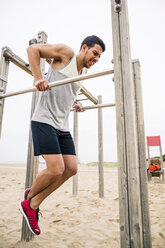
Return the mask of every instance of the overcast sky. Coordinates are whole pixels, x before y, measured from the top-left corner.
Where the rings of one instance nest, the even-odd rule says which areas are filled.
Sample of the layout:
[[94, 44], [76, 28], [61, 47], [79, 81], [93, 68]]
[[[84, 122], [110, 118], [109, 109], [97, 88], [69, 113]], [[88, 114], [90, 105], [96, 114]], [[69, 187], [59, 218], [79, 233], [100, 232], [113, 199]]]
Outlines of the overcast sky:
[[[11, 48], [13, 52], [20, 56], [23, 60], [28, 61], [26, 51], [30, 39], [36, 38], [39, 31], [44, 30], [48, 36], [48, 43], [63, 43], [69, 45], [77, 54], [81, 42], [86, 36], [95, 34], [101, 37], [104, 41], [106, 45], [106, 50], [101, 57], [98, 63], [89, 70], [92, 72], [114, 67], [111, 63], [113, 56], [110, 0], [62, 0], [58, 1], [52, 0], [0, 0], [0, 47], [7, 46]], [[165, 105], [164, 101], [165, 89], [165, 34], [164, 30], [165, 18], [165, 0], [128, 0], [129, 21], [130, 29], [131, 47], [132, 59], [139, 59], [141, 64], [141, 73], [143, 96], [145, 127], [145, 131], [146, 135], [161, 135], [163, 153], [165, 153]], [[6, 99], [4, 111], [2, 132], [0, 144], [0, 163], [7, 162], [19, 163], [26, 162], [30, 119], [31, 99], [31, 93], [25, 95], [13, 97]], [[98, 139], [97, 128], [97, 110], [91, 110], [79, 114], [79, 158], [81, 162], [97, 161], [98, 157], [97, 146]], [[115, 108], [103, 109], [104, 145], [104, 161], [116, 161], [117, 157]], [[112, 76], [105, 76], [84, 82], [84, 86], [96, 97], [101, 94], [104, 103], [115, 103], [114, 90], [114, 82], [112, 82]], [[31, 87], [33, 82], [32, 77], [11, 63], [9, 73], [7, 91], [16, 90]], [[73, 115], [71, 112], [70, 119], [70, 130], [73, 131]], [[151, 152], [158, 154], [158, 149], [155, 149]], [[83, 105], [91, 105], [91, 103], [86, 101]]]

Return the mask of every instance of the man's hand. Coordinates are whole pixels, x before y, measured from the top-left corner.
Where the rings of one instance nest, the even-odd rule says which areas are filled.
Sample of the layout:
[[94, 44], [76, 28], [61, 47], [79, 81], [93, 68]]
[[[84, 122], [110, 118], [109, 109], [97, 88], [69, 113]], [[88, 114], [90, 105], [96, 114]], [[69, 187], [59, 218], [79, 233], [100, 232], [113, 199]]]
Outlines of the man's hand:
[[40, 79], [42, 80], [37, 80], [35, 83], [35, 88], [36, 86], [37, 90], [42, 91], [47, 91], [52, 89], [48, 86], [48, 82], [44, 79]]
[[85, 110], [83, 108], [81, 103], [79, 102], [75, 102], [72, 107], [75, 108], [76, 113], [77, 112], [84, 112]]

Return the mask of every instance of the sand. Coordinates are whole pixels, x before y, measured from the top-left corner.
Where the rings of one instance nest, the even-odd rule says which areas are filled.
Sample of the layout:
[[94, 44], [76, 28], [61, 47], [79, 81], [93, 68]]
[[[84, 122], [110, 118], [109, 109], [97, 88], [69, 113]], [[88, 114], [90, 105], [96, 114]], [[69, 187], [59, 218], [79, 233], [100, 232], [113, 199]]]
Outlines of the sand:
[[[119, 202], [118, 195], [118, 177], [116, 168], [105, 168], [104, 179], [105, 177], [105, 196], [102, 200], [98, 196], [98, 178], [97, 167], [79, 166], [79, 192], [78, 196], [72, 196], [72, 179], [69, 180], [55, 192], [46, 199], [42, 204], [40, 208], [43, 216], [40, 218], [39, 223], [41, 230], [40, 236], [36, 237], [30, 242], [24, 242], [20, 241], [21, 237], [22, 217], [17, 206], [19, 201], [23, 199], [26, 172], [25, 165], [0, 165], [0, 248], [116, 248], [120, 247], [119, 221], [118, 206]], [[158, 248], [165, 248], [165, 183], [163, 183], [156, 177], [149, 185], [149, 199], [151, 223], [152, 246]], [[41, 169], [44, 167], [41, 164]]]

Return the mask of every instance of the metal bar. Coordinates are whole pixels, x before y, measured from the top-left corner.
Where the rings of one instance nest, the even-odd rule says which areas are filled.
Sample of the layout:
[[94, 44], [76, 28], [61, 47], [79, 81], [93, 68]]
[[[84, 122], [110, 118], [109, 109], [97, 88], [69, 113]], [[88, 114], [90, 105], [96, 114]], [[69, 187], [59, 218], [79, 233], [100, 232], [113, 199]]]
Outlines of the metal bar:
[[[111, 104], [109, 103], [107, 104], [100, 104], [88, 106], [83, 107], [84, 110], [95, 109], [100, 108], [113, 107], [115, 106], [115, 104]], [[76, 108], [73, 108], [70, 110], [71, 112], [76, 110]]]
[[85, 98], [81, 99], [76, 99], [76, 101], [83, 101], [90, 100], [88, 98]]
[[[111, 74], [115, 71], [108, 69], [110, 70], [105, 70], [100, 72], [87, 74], [65, 79], [63, 80], [61, 80], [54, 82], [49, 83], [49, 86], [50, 88], [53, 87], [66, 84], [75, 82], [84, 80], [93, 78], [105, 75]], [[2, 94], [0, 97], [1, 98], [6, 98], [12, 96], [23, 94], [31, 92], [33, 92], [37, 91], [36, 87], [31, 87], [33, 88], [25, 89], [18, 91], [9, 92], [5, 94]]]

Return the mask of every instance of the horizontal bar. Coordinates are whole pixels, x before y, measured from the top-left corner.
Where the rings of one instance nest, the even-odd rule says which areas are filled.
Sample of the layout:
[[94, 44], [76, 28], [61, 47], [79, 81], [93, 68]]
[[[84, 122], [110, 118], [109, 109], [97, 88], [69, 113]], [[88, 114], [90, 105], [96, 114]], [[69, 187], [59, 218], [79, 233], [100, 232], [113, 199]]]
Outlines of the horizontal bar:
[[80, 99], [76, 99], [76, 101], [81, 101], [90, 100], [87, 98], [84, 98]]
[[[49, 87], [51, 87], [49, 88], [61, 85], [65, 85], [66, 84], [75, 82], [80, 81], [97, 77], [105, 75], [111, 74], [115, 71], [111, 70], [106, 70], [99, 72], [95, 73], [85, 74], [86, 75], [81, 75], [74, 77], [69, 78], [62, 80], [57, 80], [59, 81], [49, 83]], [[23, 89], [24, 90], [10, 92], [0, 95], [0, 98], [5, 98], [18, 95], [37, 91], [37, 88], [35, 87], [31, 87], [33, 88]]]
[[[116, 105], [114, 104], [109, 104], [111, 103], [107, 104], [99, 104], [88, 106], [83, 107], [84, 110], [95, 109], [100, 108], [113, 107]], [[71, 112], [76, 110], [76, 108], [73, 108], [70, 110]]]

